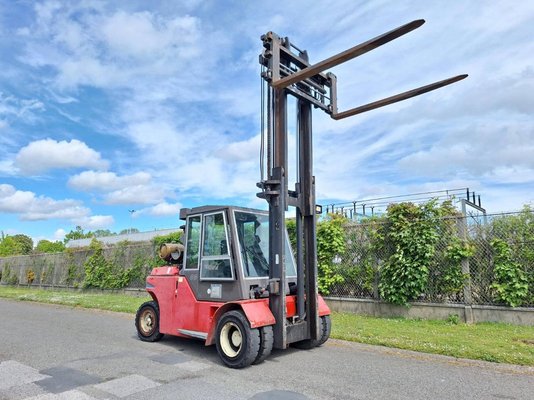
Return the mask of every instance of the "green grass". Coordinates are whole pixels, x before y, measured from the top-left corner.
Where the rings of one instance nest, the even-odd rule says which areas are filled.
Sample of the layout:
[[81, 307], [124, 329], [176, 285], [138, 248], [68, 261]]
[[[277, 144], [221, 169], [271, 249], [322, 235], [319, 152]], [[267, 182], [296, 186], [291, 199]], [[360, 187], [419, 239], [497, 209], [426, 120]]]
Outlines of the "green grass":
[[[478, 360], [534, 366], [534, 327], [492, 323], [480, 323], [471, 325], [451, 323], [446, 321], [367, 317], [353, 314], [336, 313], [332, 315], [332, 338], [370, 344]], [[81, 292], [77, 291], [55, 291], [7, 287], [3, 286], [0, 290], [0, 297], [24, 301], [32, 301], [131, 313], [135, 313], [140, 304], [150, 299], [148, 295], [140, 297], [136, 297], [123, 294]]]
[[94, 309], [106, 310], [118, 312], [135, 313], [141, 304], [151, 299], [147, 294], [139, 297], [122, 294], [110, 293], [100, 293], [76, 291], [65, 291], [47, 290], [31, 289], [8, 287], [0, 287], [0, 298], [5, 298], [23, 301], [30, 301], [55, 304]]
[[498, 323], [456, 324], [445, 321], [431, 320], [422, 320], [395, 318], [379, 318], [340, 313], [334, 313], [333, 317], [331, 337], [350, 341], [445, 355], [462, 358], [523, 365], [534, 365], [534, 327]]

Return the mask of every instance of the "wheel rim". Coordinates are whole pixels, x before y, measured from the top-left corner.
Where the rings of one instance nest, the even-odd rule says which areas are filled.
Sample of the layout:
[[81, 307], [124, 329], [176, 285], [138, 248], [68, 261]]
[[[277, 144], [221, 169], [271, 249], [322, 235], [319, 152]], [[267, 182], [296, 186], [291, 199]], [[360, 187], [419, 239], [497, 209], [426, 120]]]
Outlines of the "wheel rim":
[[142, 313], [140, 317], [140, 328], [141, 332], [144, 336], [148, 336], [153, 332], [155, 328], [156, 318], [155, 313], [152, 309], [147, 309], [142, 312]]
[[227, 322], [223, 327], [220, 333], [220, 342], [221, 348], [226, 355], [231, 358], [236, 357], [239, 353], [242, 347], [243, 341], [243, 336], [240, 328], [236, 324], [232, 322]]

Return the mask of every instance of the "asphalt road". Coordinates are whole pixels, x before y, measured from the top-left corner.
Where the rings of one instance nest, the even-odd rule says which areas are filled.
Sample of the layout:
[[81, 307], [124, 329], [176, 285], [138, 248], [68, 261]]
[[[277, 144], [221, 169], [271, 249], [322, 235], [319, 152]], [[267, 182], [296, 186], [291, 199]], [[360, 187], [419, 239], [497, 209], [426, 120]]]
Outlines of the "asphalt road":
[[321, 347], [309, 351], [297, 350], [276, 351], [264, 363], [241, 370], [232, 370], [222, 365], [213, 346], [207, 348], [199, 341], [165, 337], [160, 343], [144, 343], [137, 339], [131, 315], [40, 304], [0, 300], [0, 399], [62, 400], [125, 399], [278, 399], [282, 400], [323, 399], [534, 399], [534, 368], [475, 362], [331, 340]]

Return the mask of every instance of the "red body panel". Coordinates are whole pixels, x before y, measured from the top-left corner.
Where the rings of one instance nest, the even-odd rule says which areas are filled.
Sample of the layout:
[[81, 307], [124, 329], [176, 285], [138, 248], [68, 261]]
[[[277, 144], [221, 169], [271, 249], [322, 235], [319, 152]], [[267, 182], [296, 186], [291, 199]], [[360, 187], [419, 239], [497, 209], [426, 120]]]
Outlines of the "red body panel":
[[[179, 276], [178, 267], [160, 267], [154, 269], [147, 279], [147, 290], [153, 299], [158, 302], [160, 314], [159, 331], [164, 334], [187, 337], [205, 337], [207, 346], [212, 344], [217, 321], [220, 315], [231, 309], [242, 309], [253, 328], [275, 324], [275, 319], [269, 308], [269, 299], [251, 299], [226, 302], [197, 301], [187, 279], [183, 276]], [[288, 318], [296, 316], [296, 296], [286, 296], [286, 309]], [[319, 316], [330, 315], [330, 310], [320, 295], [318, 298]], [[190, 335], [179, 331], [189, 331]]]

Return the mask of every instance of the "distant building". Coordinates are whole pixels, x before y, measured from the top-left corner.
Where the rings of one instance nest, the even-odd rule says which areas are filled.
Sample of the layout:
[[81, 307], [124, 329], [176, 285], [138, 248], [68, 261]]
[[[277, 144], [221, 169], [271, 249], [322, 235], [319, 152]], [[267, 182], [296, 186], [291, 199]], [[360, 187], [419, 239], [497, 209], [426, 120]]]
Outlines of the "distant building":
[[[168, 234], [181, 231], [178, 227], [173, 229], [156, 230], [145, 232], [131, 233], [95, 238], [99, 241], [105, 245], [112, 245], [121, 242], [125, 241], [132, 242], [146, 242], [150, 241], [155, 237], [168, 235]], [[82, 239], [70, 240], [66, 245], [67, 248], [71, 248], [88, 247], [93, 239], [91, 238]]]

